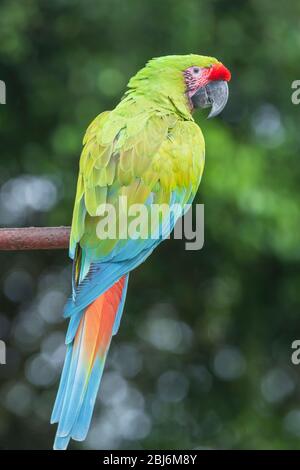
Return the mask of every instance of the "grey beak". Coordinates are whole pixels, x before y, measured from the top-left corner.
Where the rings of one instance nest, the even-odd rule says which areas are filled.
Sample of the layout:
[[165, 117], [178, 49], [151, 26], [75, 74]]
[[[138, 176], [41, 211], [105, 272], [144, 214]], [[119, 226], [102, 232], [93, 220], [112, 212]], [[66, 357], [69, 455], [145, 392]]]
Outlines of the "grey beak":
[[228, 85], [226, 81], [218, 80], [220, 81], [213, 81], [202, 87], [193, 95], [191, 99], [193, 104], [194, 108], [204, 108], [211, 107], [211, 110], [208, 116], [210, 118], [217, 116], [224, 108], [226, 104], [228, 99], [229, 93]]

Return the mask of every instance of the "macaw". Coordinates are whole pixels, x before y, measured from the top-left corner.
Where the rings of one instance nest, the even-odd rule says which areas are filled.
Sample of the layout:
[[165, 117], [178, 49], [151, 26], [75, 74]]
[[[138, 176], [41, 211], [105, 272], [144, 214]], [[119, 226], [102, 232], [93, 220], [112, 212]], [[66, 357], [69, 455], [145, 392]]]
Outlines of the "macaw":
[[177, 211], [170, 223], [165, 223], [164, 217], [159, 218], [159, 225], [146, 237], [133, 238], [117, 236], [100, 239], [97, 235], [97, 227], [103, 215], [98, 206], [108, 204], [117, 209], [118, 219], [115, 223], [121, 225], [127, 216], [120, 202], [120, 196], [126, 197], [129, 205], [139, 203], [150, 209], [153, 204], [167, 204], [170, 208], [175, 204], [183, 207], [194, 199], [203, 172], [205, 147], [203, 135], [193, 118], [193, 109], [211, 107], [209, 118], [218, 115], [226, 104], [228, 97], [228, 82], [231, 77], [229, 70], [219, 61], [212, 57], [191, 54], [160, 57], [151, 60], [129, 81], [125, 95], [113, 110], [103, 112], [96, 117], [88, 127], [83, 142], [70, 239], [70, 256], [73, 260], [72, 295], [65, 306], [64, 315], [69, 321], [66, 339], [67, 350], [59, 387], [50, 422], [58, 425], [53, 449], [66, 449], [71, 438], [78, 441], [84, 440], [87, 435], [111, 339], [118, 331], [125, 301], [129, 273], [148, 258], [161, 241], [167, 238], [181, 214]]

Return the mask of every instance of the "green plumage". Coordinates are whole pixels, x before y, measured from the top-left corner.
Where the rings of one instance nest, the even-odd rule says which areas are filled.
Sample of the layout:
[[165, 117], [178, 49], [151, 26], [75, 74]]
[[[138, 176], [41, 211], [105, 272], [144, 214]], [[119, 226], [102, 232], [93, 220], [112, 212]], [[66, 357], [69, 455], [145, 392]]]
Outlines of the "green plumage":
[[[99, 114], [90, 125], [84, 138], [71, 232], [70, 253], [73, 259], [72, 294], [64, 309], [64, 316], [70, 318], [66, 341], [68, 348], [59, 389], [51, 418], [58, 426], [54, 445], [54, 449], [66, 449], [70, 439], [83, 440], [87, 434], [111, 339], [118, 331], [124, 306], [129, 273], [142, 263], [170, 233], [179, 217], [183, 215], [195, 196], [204, 167], [204, 140], [200, 129], [194, 122], [191, 111], [198, 102], [202, 105], [215, 105], [214, 113], [221, 109], [228, 90], [220, 77], [230, 78], [230, 72], [221, 65], [214, 68], [217, 59], [194, 55], [186, 56], [171, 56], [152, 60], [130, 80], [127, 91], [115, 110]], [[217, 93], [207, 77], [213, 72], [221, 92]], [[195, 90], [200, 90], [200, 96], [195, 97]]]
[[183, 71], [191, 66], [206, 67], [219, 62], [214, 58], [195, 55], [169, 56], [152, 60], [129, 81], [128, 89], [123, 99], [114, 110], [104, 112], [95, 118], [88, 128], [83, 141], [84, 145], [80, 162], [80, 170], [73, 216], [70, 253], [73, 258], [77, 242], [88, 251], [91, 260], [102, 260], [116, 245], [119, 240], [105, 240], [100, 242], [96, 235], [96, 228], [101, 216], [97, 215], [97, 210], [100, 204], [107, 203], [113, 204], [118, 210], [119, 195], [127, 195], [129, 204], [145, 203], [151, 194], [155, 197], [152, 202], [169, 204], [172, 192], [177, 191], [184, 193], [183, 204], [192, 199], [198, 187], [204, 167], [204, 140], [200, 129], [193, 120], [185, 90]]

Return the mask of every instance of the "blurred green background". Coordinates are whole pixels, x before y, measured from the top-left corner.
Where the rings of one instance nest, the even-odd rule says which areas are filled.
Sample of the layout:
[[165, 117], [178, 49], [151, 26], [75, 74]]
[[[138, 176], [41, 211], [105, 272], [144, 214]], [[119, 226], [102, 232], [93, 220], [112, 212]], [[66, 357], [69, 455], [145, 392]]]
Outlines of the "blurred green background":
[[[300, 78], [299, 58], [300, 40], [300, 3], [296, 0], [285, 2], [278, 0], [150, 0], [109, 1], [29, 0], [22, 2], [2, 0], [0, 7], [0, 77], [7, 85], [7, 105], [0, 105], [0, 226], [70, 225], [83, 132], [91, 120], [102, 110], [110, 109], [120, 100], [128, 80], [149, 58], [166, 54], [197, 53], [216, 56], [232, 70], [229, 102], [221, 117], [207, 122], [203, 112], [196, 116], [205, 136], [207, 151], [206, 166], [197, 201], [205, 204], [205, 247], [200, 251], [185, 251], [183, 241], [172, 240], [162, 244], [146, 263], [132, 274], [120, 333], [114, 338], [89, 436], [83, 444], [72, 443], [72, 448], [115, 449], [180, 449], [203, 448], [300, 449], [300, 367], [291, 364], [291, 342], [300, 337], [300, 253], [299, 214], [300, 144], [299, 121], [300, 107], [291, 103], [291, 82]], [[64, 356], [64, 334], [67, 324], [62, 318], [62, 309], [70, 290], [71, 264], [65, 251], [1, 253], [0, 294], [0, 338], [7, 342], [7, 365], [0, 365], [0, 445], [2, 449], [51, 449], [55, 428], [49, 421]]]

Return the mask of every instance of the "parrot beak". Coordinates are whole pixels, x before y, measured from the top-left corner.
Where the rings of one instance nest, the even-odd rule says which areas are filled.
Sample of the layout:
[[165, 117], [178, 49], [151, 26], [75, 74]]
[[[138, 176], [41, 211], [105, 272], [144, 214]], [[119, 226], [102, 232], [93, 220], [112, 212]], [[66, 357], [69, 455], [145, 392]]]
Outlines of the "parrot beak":
[[204, 108], [211, 107], [211, 110], [208, 116], [210, 118], [217, 116], [224, 108], [228, 100], [229, 92], [227, 81], [218, 80], [216, 81], [211, 81], [206, 86], [200, 87], [197, 91], [191, 98], [194, 108]]

